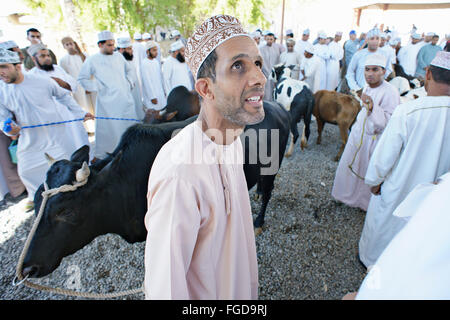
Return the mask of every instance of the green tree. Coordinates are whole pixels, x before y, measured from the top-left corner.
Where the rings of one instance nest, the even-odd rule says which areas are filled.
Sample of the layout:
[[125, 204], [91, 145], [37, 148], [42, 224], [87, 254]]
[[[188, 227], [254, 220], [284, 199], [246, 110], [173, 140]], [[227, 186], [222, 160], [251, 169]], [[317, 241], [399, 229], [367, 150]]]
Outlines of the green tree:
[[177, 28], [186, 36], [190, 35], [196, 26], [208, 17], [215, 14], [224, 13], [234, 15], [248, 28], [256, 26], [266, 28], [269, 24], [264, 14], [264, 5], [269, 2], [271, 6], [281, 0], [271, 0], [267, 1], [259, 0], [22, 0], [30, 7], [61, 23], [65, 21], [69, 27], [75, 29], [80, 38], [83, 32], [108, 29], [113, 32], [128, 31], [131, 35], [135, 32], [155, 32], [156, 25], [165, 28]]

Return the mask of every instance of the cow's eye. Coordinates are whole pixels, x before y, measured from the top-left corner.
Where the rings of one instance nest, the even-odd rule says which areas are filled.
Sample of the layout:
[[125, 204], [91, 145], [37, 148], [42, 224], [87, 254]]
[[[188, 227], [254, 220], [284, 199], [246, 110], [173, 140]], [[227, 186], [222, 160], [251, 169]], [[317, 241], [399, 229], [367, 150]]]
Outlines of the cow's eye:
[[64, 209], [60, 211], [55, 215], [55, 220], [68, 223], [73, 223], [74, 213], [72, 210]]

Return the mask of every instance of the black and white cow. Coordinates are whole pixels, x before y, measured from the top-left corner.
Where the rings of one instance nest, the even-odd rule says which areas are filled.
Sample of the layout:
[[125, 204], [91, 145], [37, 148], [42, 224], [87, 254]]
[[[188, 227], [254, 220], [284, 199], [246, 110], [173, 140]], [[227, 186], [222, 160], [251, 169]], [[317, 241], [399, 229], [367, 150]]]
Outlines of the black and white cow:
[[300, 146], [302, 150], [307, 146], [307, 141], [310, 134], [310, 127], [311, 117], [314, 105], [314, 97], [307, 83], [302, 81], [293, 79], [290, 77], [293, 66], [286, 66], [282, 64], [273, 67], [270, 79], [277, 83], [273, 93], [273, 99], [284, 107], [291, 114], [291, 139], [289, 148], [286, 153], [286, 157], [292, 156], [294, 146], [299, 136], [297, 125], [303, 117], [304, 125]]

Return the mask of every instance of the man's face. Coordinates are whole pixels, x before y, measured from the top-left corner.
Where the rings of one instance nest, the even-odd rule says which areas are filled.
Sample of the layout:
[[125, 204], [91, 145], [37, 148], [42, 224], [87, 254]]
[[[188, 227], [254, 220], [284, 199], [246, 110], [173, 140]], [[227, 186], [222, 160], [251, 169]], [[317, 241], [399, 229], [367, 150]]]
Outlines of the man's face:
[[149, 49], [151, 59], [152, 58], [153, 59], [157, 57], [158, 51], [157, 47], [151, 47], [153, 48]]
[[31, 43], [32, 45], [41, 43], [41, 34], [40, 32], [30, 31], [27, 36], [27, 38]]
[[306, 51], [304, 51], [304, 56], [308, 59], [312, 57], [313, 55], [310, 53]]
[[420, 40], [421, 39], [416, 39], [412, 38], [412, 44], [417, 44]]
[[106, 40], [106, 42], [104, 43], [99, 43], [100, 52], [103, 54], [110, 55], [112, 55], [114, 51], [115, 45], [115, 40]]
[[6, 83], [14, 83], [17, 79], [19, 75], [20, 65], [6, 64], [0, 64], [0, 79]]
[[303, 34], [302, 37], [303, 42], [304, 41], [308, 41], [309, 37], [309, 34]]
[[119, 48], [119, 52], [124, 56], [127, 61], [131, 61], [133, 58], [133, 50], [131, 46], [130, 47], [124, 48]]
[[294, 44], [291, 42], [289, 42], [286, 44], [288, 52], [293, 52], [294, 48]]
[[429, 42], [432, 40], [432, 36], [425, 36], [424, 39], [424, 41], [428, 43]]
[[342, 37], [341, 35], [335, 35], [334, 41], [337, 42], [341, 41]]
[[369, 50], [374, 51], [378, 49], [380, 41], [380, 37], [378, 36], [373, 36], [367, 40], [368, 48]]
[[437, 45], [437, 44], [439, 40], [439, 36], [433, 36], [431, 42], [432, 45]]
[[384, 46], [386, 42], [386, 38], [380, 38], [380, 42], [379, 47], [383, 47]]
[[267, 37], [266, 35], [266, 40], [267, 46], [272, 46], [272, 43], [273, 45], [275, 38], [274, 40], [274, 36], [268, 35]]
[[263, 60], [257, 47], [251, 39], [243, 36], [239, 36], [228, 40], [219, 46], [216, 50], [217, 55], [216, 70], [216, 78], [215, 82], [211, 82], [211, 91], [214, 105], [225, 119], [236, 125], [241, 126], [258, 123], [264, 119], [263, 98], [266, 78], [262, 72], [262, 66]]
[[385, 69], [379, 66], [365, 66], [365, 71], [364, 73], [366, 81], [369, 85], [376, 85], [382, 82], [384, 78], [385, 73]]
[[182, 47], [179, 51], [180, 54], [184, 57], [185, 57], [185, 47]]
[[356, 38], [356, 34], [350, 34], [350, 38], [353, 42]]
[[360, 36], [361, 37], [358, 39], [363, 40], [366, 38], [366, 34], [365, 33], [361, 33]]
[[38, 53], [34, 56], [36, 64], [37, 64], [40, 69], [48, 71], [52, 71], [54, 69], [53, 66], [51, 57], [49, 51], [45, 49], [38, 51]]
[[261, 44], [260, 43], [260, 37], [257, 37], [253, 38], [257, 45]]
[[326, 44], [327, 40], [326, 38], [319, 38], [319, 44]]
[[65, 42], [63, 46], [67, 50], [69, 54], [73, 55], [77, 53], [75, 45], [76, 44], [72, 41], [69, 41]]

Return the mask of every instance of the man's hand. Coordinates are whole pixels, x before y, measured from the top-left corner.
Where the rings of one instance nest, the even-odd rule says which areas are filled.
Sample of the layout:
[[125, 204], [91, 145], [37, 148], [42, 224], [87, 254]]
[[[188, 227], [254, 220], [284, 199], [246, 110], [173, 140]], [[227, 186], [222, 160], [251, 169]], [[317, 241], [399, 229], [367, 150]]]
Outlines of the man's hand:
[[71, 87], [68, 83], [61, 79], [56, 77], [50, 77], [57, 82], [59, 86], [70, 91], [72, 91]]
[[159, 101], [155, 98], [150, 100], [152, 101], [151, 102], [156, 105], [158, 102]]
[[21, 127], [16, 125], [17, 124], [11, 123], [11, 125], [10, 123], [11, 129], [12, 130], [7, 133], [11, 135], [14, 137], [10, 137], [14, 140], [16, 140], [17, 139], [21, 129]]
[[361, 98], [362, 101], [365, 108], [366, 107], [370, 113], [373, 109], [373, 102], [372, 98], [364, 93], [362, 93]]
[[378, 185], [373, 187], [371, 187], [371, 193], [375, 195], [380, 195], [381, 193], [381, 185], [383, 184]]
[[95, 118], [95, 116], [90, 113], [86, 113], [83, 121], [92, 120], [96, 119]]

